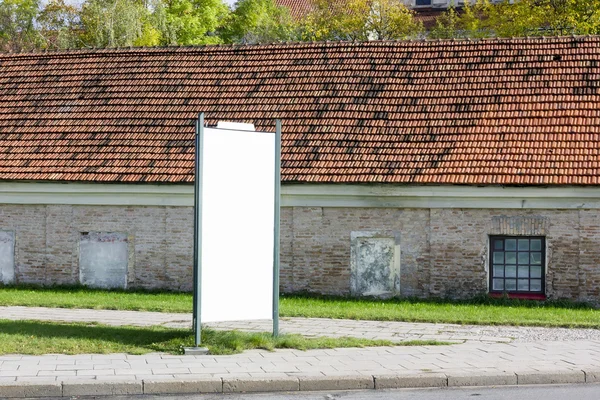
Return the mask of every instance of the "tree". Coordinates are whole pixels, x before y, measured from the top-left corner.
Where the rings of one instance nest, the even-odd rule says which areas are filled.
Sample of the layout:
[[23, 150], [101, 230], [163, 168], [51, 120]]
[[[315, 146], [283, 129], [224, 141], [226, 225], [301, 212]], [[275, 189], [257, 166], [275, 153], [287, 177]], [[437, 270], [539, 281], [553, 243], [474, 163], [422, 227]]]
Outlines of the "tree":
[[151, 22], [151, 14], [145, 1], [141, 0], [86, 0], [83, 4], [81, 14], [81, 22], [83, 30], [81, 37], [83, 43], [88, 46], [103, 47], [148, 46], [159, 44], [160, 34], [156, 31]]
[[65, 3], [64, 0], [50, 0], [41, 11], [37, 18], [37, 23], [39, 32], [44, 40], [44, 47], [54, 49], [63, 49], [77, 47], [79, 46], [77, 36], [80, 30], [79, 19], [79, 11], [77, 7]]
[[197, 45], [202, 44], [216, 44], [222, 42], [221, 38], [216, 35], [216, 31], [221, 26], [228, 16], [230, 11], [226, 4], [221, 0], [167, 0], [165, 3], [165, 11], [166, 19], [165, 30], [162, 34], [161, 44]]
[[453, 5], [445, 12], [436, 19], [436, 24], [434, 28], [429, 32], [428, 37], [438, 39], [443, 39], [458, 38], [462, 36], [460, 21], [460, 16], [457, 12]]
[[0, 0], [0, 50], [17, 52], [25, 50], [30, 50], [39, 48], [43, 46], [43, 40], [35, 26], [35, 22], [40, 6], [39, 0]]
[[223, 30], [223, 36], [226, 42], [232, 43], [254, 43], [292, 40], [295, 36], [295, 24], [287, 8], [283, 7], [277, 6], [273, 0], [241, 0], [236, 3], [236, 7], [225, 27]]
[[303, 39], [308, 40], [380, 40], [416, 38], [423, 30], [422, 24], [414, 19], [415, 12], [410, 10], [399, 0], [316, 0], [314, 10], [303, 20]]
[[512, 2], [507, 1], [497, 4], [493, 4], [488, 0], [478, 0], [473, 7], [467, 3], [459, 18], [452, 14], [453, 10], [448, 11], [438, 19], [436, 27], [431, 33], [430, 37], [482, 37], [489, 36], [504, 37], [572, 35], [595, 34], [600, 33], [600, 0], [520, 0]]

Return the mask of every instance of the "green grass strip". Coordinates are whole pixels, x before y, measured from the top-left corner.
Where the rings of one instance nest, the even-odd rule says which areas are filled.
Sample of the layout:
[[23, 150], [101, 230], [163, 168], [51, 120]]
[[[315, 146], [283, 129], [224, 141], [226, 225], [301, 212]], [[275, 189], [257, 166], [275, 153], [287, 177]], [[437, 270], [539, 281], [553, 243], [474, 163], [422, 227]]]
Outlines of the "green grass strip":
[[[117, 353], [142, 354], [153, 352], [164, 352], [174, 354], [183, 354], [183, 348], [193, 346], [194, 338], [189, 330], [154, 327], [109, 326], [96, 324], [78, 323], [54, 323], [34, 321], [16, 321], [0, 320], [0, 354], [27, 354], [31, 355], [52, 354], [98, 354]], [[449, 343], [434, 341], [421, 341], [393, 342], [386, 340], [373, 340], [353, 338], [306, 338], [299, 335], [284, 335], [274, 338], [268, 333], [249, 333], [237, 331], [217, 331], [209, 329], [202, 329], [203, 346], [207, 346], [211, 354], [233, 354], [252, 349], [261, 349], [270, 350], [286, 348], [302, 350], [353, 347], [384, 346], [441, 345]]]
[[502, 299], [492, 299], [484, 296], [467, 301], [398, 299], [382, 301], [361, 299], [291, 296], [281, 299], [281, 314], [290, 317], [313, 317], [364, 320], [442, 323], [485, 325], [499, 325], [583, 328], [600, 328], [600, 311], [586, 304], [566, 302], [548, 302]]
[[[491, 298], [483, 296], [466, 301], [408, 299], [395, 299], [385, 300], [299, 295], [287, 295], [280, 298], [280, 316], [285, 317], [314, 317], [365, 320], [443, 323], [500, 325], [562, 327], [600, 328], [600, 311], [588, 304], [563, 301], [534, 301]], [[28, 287], [0, 287], [0, 305], [38, 306], [47, 307], [129, 310], [190, 313], [192, 309], [192, 296], [188, 293], [133, 291], [114, 291], [98, 290], [80, 287], [60, 287], [50, 288]]]

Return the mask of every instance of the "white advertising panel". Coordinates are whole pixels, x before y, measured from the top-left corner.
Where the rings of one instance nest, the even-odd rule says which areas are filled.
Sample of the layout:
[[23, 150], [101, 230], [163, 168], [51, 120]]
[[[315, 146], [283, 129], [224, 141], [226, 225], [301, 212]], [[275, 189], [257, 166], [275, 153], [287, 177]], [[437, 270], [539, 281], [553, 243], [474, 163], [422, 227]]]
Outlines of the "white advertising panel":
[[200, 322], [207, 322], [261, 319], [272, 319], [273, 305], [274, 186], [275, 172], [275, 133], [222, 129], [204, 128], [202, 185], [201, 304]]

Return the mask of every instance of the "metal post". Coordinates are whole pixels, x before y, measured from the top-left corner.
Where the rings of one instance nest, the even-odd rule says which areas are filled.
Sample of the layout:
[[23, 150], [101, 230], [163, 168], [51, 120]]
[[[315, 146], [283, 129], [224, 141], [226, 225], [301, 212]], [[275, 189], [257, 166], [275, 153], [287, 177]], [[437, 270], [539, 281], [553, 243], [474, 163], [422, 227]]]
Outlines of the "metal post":
[[204, 122], [204, 113], [199, 113], [195, 126], [195, 161], [194, 184], [194, 239], [193, 292], [193, 325], [195, 348], [184, 348], [185, 354], [208, 354], [208, 349], [204, 348], [200, 348], [201, 342], [201, 289], [202, 267], [202, 184], [203, 162]]
[[279, 289], [280, 235], [280, 194], [281, 172], [281, 120], [277, 119], [276, 122], [275, 145], [275, 161], [274, 204], [274, 224], [273, 267], [273, 336], [276, 337], [279, 335]]

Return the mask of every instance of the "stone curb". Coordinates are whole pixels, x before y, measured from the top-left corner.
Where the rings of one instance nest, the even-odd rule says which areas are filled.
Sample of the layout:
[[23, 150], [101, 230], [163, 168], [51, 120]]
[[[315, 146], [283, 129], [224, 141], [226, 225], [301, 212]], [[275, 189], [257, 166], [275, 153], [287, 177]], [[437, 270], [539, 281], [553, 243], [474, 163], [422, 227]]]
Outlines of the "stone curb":
[[593, 369], [588, 371], [584, 370], [489, 372], [474, 374], [455, 372], [445, 374], [437, 372], [414, 374], [380, 375], [312, 376], [290, 377], [240, 378], [220, 378], [152, 379], [123, 381], [77, 380], [47, 383], [20, 381], [0, 383], [0, 398], [15, 398], [56, 397], [147, 394], [229, 393], [240, 392], [273, 392], [339, 390], [389, 389], [435, 387], [486, 386], [585, 383], [596, 383], [600, 381], [600, 371]]

